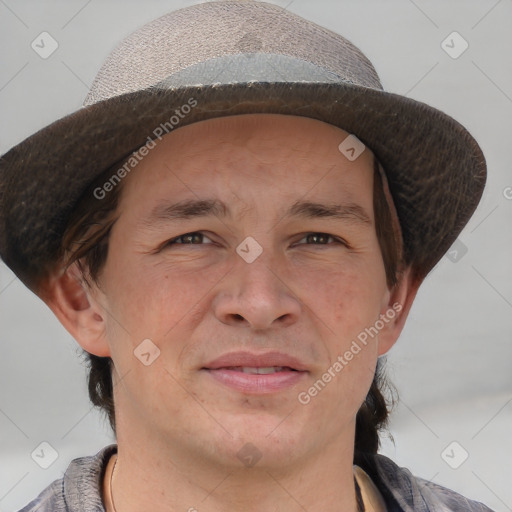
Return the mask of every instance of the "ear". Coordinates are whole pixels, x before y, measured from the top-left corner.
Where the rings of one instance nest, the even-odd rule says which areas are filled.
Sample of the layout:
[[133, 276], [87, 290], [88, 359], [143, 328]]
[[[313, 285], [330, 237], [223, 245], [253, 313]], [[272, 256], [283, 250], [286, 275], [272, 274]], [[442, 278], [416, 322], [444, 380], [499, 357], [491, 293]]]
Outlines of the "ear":
[[102, 357], [110, 357], [110, 351], [105, 334], [106, 332], [105, 313], [96, 300], [92, 297], [92, 293], [83, 279], [82, 274], [77, 264], [73, 263], [62, 274], [51, 276], [44, 284], [40, 296], [57, 317], [61, 323], [83, 349], [92, 354]]
[[401, 275], [398, 282], [389, 292], [387, 301], [384, 301], [380, 316], [380, 320], [384, 323], [384, 327], [379, 331], [378, 340], [378, 355], [381, 356], [388, 352], [396, 342], [404, 326], [413, 302], [422, 280], [413, 279], [412, 274], [412, 270], [409, 266]]

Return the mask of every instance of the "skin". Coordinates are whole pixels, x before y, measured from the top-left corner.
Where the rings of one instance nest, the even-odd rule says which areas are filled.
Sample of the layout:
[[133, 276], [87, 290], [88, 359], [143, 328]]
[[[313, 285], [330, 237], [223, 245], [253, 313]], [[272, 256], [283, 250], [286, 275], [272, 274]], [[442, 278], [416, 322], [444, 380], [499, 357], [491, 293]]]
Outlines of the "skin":
[[[75, 266], [49, 280], [45, 300], [78, 343], [90, 353], [113, 358], [118, 452], [113, 488], [116, 511], [226, 511], [356, 511], [352, 468], [356, 414], [370, 387], [378, 356], [387, 352], [398, 338], [417, 290], [406, 270], [397, 286], [389, 290], [376, 234], [372, 201], [373, 181], [373, 156], [368, 147], [355, 161], [349, 161], [337, 148], [349, 133], [320, 121], [292, 116], [257, 114], [209, 120], [182, 127], [167, 135], [124, 180], [118, 219], [112, 230], [107, 261], [97, 286], [86, 287]], [[264, 394], [246, 393], [226, 387], [201, 368], [214, 358], [239, 348], [251, 351], [279, 350], [298, 358], [307, 368], [299, 383], [281, 391]], [[296, 395], [312, 386], [362, 331], [398, 302], [403, 308], [306, 406], [299, 403]], [[215, 197], [224, 201], [232, 211], [232, 217], [211, 216], [186, 220], [146, 221], [153, 208], [161, 202]], [[284, 218], [282, 211], [299, 199], [326, 204], [358, 204], [367, 214], [370, 222], [327, 218]], [[134, 349], [147, 337], [160, 349], [160, 356], [147, 367], [134, 356]], [[234, 250], [249, 235], [264, 249], [254, 262], [248, 263]], [[262, 457], [252, 468], [244, 466], [236, 454], [247, 442], [255, 446]], [[188, 243], [165, 245], [172, 238], [199, 231]], [[328, 233], [335, 238], [316, 238], [314, 233]]]

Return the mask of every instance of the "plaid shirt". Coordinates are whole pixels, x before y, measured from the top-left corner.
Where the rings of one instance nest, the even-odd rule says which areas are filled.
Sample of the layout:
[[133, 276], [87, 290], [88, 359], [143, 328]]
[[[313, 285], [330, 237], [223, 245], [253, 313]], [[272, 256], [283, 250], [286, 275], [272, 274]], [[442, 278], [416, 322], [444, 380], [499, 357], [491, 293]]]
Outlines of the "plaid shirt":
[[[410, 471], [400, 467], [384, 455], [374, 455], [365, 457], [363, 469], [369, 474], [384, 498], [388, 512], [493, 512], [489, 508], [479, 502], [471, 501], [459, 494], [446, 488], [412, 475]], [[36, 498], [18, 512], [105, 512], [101, 494], [102, 479], [106, 465], [112, 454], [117, 451], [117, 446], [113, 444], [104, 448], [94, 456], [77, 458], [71, 462], [63, 478], [55, 481]]]

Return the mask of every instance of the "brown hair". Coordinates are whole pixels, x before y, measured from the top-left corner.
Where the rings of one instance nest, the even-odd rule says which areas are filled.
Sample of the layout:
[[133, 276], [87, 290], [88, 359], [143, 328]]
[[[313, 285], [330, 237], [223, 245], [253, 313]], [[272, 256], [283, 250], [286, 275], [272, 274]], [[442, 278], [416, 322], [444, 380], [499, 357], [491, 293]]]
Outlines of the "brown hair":
[[[98, 199], [94, 194], [94, 190], [106, 183], [116, 169], [123, 163], [119, 162], [101, 175], [87, 188], [74, 211], [62, 240], [61, 249], [62, 260], [67, 267], [76, 261], [88, 286], [93, 282], [100, 287], [99, 279], [108, 254], [108, 243], [110, 231], [116, 220], [117, 208], [121, 194], [122, 182], [118, 183], [104, 198]], [[356, 416], [355, 454], [375, 454], [379, 447], [379, 432], [387, 426], [389, 411], [388, 407], [395, 404], [394, 391], [385, 377], [382, 363], [379, 359], [370, 389]], [[388, 288], [394, 287], [398, 281], [400, 264], [398, 250], [394, 242], [391, 213], [383, 189], [382, 179], [378, 167], [378, 161], [374, 157], [374, 171], [373, 204], [375, 217], [376, 233], [382, 254]], [[88, 365], [88, 389], [91, 402], [105, 412], [114, 433], [116, 432], [112, 377], [112, 360], [108, 357], [99, 357], [84, 351]]]

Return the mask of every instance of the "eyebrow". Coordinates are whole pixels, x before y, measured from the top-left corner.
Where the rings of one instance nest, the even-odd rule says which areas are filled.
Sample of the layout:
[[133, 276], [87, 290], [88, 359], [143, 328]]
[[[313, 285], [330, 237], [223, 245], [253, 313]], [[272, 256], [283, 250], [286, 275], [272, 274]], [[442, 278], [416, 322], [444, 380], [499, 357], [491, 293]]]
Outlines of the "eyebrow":
[[[144, 220], [144, 224], [149, 225], [164, 221], [185, 220], [210, 216], [225, 217], [232, 217], [232, 213], [229, 207], [219, 199], [197, 199], [195, 200], [185, 200], [172, 204], [165, 202], [160, 203], [153, 208], [148, 217]], [[280, 219], [293, 217], [307, 219], [325, 218], [346, 220], [371, 225], [372, 220], [362, 206], [352, 203], [344, 205], [336, 204], [323, 204], [315, 202], [298, 200], [282, 215]]]

